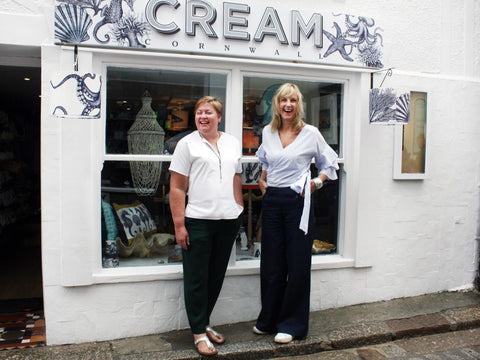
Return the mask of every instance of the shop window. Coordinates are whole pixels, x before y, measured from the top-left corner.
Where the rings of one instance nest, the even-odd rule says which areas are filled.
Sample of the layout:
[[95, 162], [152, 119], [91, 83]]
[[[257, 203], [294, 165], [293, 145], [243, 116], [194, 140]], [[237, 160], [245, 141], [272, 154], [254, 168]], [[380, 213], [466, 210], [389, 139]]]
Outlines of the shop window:
[[[222, 74], [150, 69], [138, 69], [111, 67], [107, 68], [107, 95], [106, 150], [108, 160], [104, 162], [101, 178], [102, 253], [103, 267], [159, 265], [181, 264], [181, 253], [174, 241], [174, 230], [168, 201], [169, 187], [169, 162], [178, 141], [184, 136], [195, 130], [194, 107], [197, 100], [204, 95], [212, 95], [223, 101], [225, 111], [226, 75]], [[220, 125], [220, 130], [224, 130], [224, 121]]]
[[[247, 248], [242, 246], [240, 251], [241, 259], [248, 259], [258, 254], [261, 238], [261, 193], [258, 187], [258, 178], [261, 171], [260, 165], [253, 158], [250, 162], [247, 157], [253, 157], [262, 140], [261, 136], [263, 127], [271, 121], [272, 111], [271, 107], [273, 95], [280, 85], [286, 82], [291, 82], [298, 85], [304, 97], [305, 121], [309, 124], [318, 127], [328, 144], [338, 153], [340, 148], [341, 112], [342, 107], [343, 85], [339, 83], [307, 81], [296, 79], [257, 77], [245, 76], [243, 82], [243, 128], [242, 135], [243, 153], [246, 158], [243, 177], [244, 195], [247, 216], [245, 226], [247, 237]], [[327, 181], [321, 190], [314, 192], [313, 201], [315, 220], [313, 254], [329, 254], [336, 253], [338, 234], [338, 222], [339, 180], [330, 182]], [[312, 164], [312, 175], [318, 175]]]
[[[225, 101], [227, 90], [227, 75], [223, 73], [116, 67], [107, 67], [107, 104], [105, 138], [106, 155], [101, 176], [101, 205], [102, 251], [103, 267], [165, 266], [181, 264], [181, 253], [174, 241], [174, 230], [169, 207], [169, 163], [178, 140], [195, 129], [193, 108], [199, 97], [209, 94], [217, 97], [224, 102], [224, 120], [220, 124], [220, 130], [225, 131], [225, 123], [241, 137], [244, 157], [242, 178], [245, 206], [244, 221], [237, 238], [233, 254], [234, 261], [258, 260], [261, 254], [261, 194], [257, 186], [261, 168], [254, 155], [261, 142], [261, 133], [271, 114], [271, 99], [278, 86], [287, 81], [296, 83], [304, 94], [305, 121], [319, 128], [327, 142], [335, 151], [340, 152], [343, 85], [338, 83], [267, 77], [243, 76], [243, 124], [232, 124], [232, 119], [226, 119], [228, 105]], [[311, 251], [315, 254], [335, 254], [338, 243], [339, 186], [341, 182], [340, 177], [338, 181], [326, 182], [321, 190], [314, 193], [314, 208], [315, 220], [314, 237], [318, 246]]]

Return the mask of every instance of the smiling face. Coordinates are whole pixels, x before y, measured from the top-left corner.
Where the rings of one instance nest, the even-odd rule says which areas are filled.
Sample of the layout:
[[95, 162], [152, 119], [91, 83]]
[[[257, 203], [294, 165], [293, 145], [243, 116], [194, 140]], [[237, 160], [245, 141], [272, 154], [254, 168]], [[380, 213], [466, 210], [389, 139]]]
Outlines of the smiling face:
[[282, 127], [283, 122], [287, 122], [291, 124], [295, 130], [299, 130], [304, 126], [303, 117], [304, 113], [303, 102], [303, 97], [297, 85], [289, 83], [285, 83], [279, 87], [274, 96], [272, 102], [272, 108], [273, 118], [271, 122], [272, 130], [277, 130]]
[[217, 112], [213, 105], [207, 102], [203, 102], [198, 105], [196, 109], [195, 116], [195, 122], [197, 129], [205, 138], [209, 138], [217, 136], [218, 126], [221, 120], [221, 114]]
[[298, 102], [298, 97], [294, 96], [295, 95], [291, 95], [289, 96], [283, 96], [279, 98], [279, 108], [281, 117], [283, 121], [289, 121], [291, 122], [296, 118]]

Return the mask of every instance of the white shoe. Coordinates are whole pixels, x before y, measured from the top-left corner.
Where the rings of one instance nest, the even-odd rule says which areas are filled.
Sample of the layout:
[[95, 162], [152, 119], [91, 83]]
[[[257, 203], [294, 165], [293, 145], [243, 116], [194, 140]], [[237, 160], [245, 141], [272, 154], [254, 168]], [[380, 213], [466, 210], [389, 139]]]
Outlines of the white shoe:
[[293, 340], [293, 336], [289, 334], [285, 333], [277, 333], [274, 339], [274, 341], [278, 343], [285, 344], [290, 342]]
[[252, 329], [254, 333], [260, 335], [264, 335], [268, 334], [267, 332], [259, 330], [256, 326], [253, 326], [253, 329]]

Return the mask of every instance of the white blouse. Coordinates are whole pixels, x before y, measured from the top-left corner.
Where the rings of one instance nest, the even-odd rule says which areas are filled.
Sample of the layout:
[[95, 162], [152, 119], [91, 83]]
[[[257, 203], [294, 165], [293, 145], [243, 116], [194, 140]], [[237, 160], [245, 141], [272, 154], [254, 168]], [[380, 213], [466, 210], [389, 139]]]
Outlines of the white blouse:
[[310, 172], [310, 165], [313, 159], [315, 160], [315, 166], [320, 173], [326, 175], [328, 179], [333, 180], [337, 179], [336, 170], [339, 169], [337, 162], [338, 156], [326, 142], [318, 129], [311, 125], [304, 126], [293, 142], [284, 148], [282, 144], [278, 131], [272, 132], [270, 124], [264, 127], [262, 135], [262, 142], [256, 154], [262, 165], [262, 170], [267, 171], [267, 185], [273, 187], [289, 187], [298, 193], [304, 192], [305, 197], [303, 213], [299, 227], [307, 234], [308, 228], [308, 222], [310, 206], [310, 186], [305, 186], [310, 184], [311, 177]]
[[184, 216], [199, 219], [209, 219], [213, 220], [226, 219], [235, 219], [242, 213], [243, 207], [236, 203], [234, 196], [234, 174], [242, 172], [240, 144], [236, 138], [224, 132], [217, 141], [218, 151], [206, 140], [202, 137], [198, 131], [194, 131], [180, 140], [175, 149], [169, 169], [189, 178], [188, 193], [188, 201]]

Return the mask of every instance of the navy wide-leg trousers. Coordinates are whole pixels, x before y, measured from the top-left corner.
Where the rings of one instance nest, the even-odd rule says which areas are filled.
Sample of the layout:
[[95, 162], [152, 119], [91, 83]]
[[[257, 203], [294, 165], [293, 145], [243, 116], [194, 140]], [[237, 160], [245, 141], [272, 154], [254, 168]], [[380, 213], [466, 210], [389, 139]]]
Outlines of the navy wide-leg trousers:
[[[274, 188], [268, 187], [262, 202], [261, 296], [262, 309], [257, 320], [257, 328], [263, 331], [287, 333], [297, 338], [304, 338], [308, 332], [310, 304], [311, 256], [313, 237], [309, 231], [306, 235], [299, 228], [300, 220], [303, 210], [304, 198], [289, 188]], [[313, 222], [313, 212], [310, 211], [310, 231]]]

